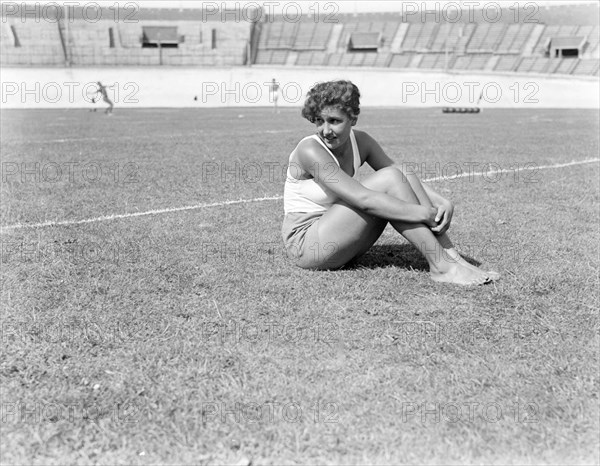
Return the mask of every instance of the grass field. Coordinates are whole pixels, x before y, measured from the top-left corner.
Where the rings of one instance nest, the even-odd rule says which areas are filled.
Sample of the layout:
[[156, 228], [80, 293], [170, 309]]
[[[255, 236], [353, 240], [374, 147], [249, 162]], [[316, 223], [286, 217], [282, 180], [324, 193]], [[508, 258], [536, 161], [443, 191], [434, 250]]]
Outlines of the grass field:
[[[598, 157], [598, 111], [489, 110], [477, 115], [445, 115], [436, 109], [411, 110], [363, 108], [357, 127], [375, 136], [393, 158], [417, 170], [456, 204], [450, 235], [470, 260], [503, 273], [500, 282], [467, 290], [429, 280], [424, 259], [389, 227], [370, 252], [342, 271], [313, 272], [294, 268], [284, 256], [281, 241], [283, 174], [290, 150], [313, 129], [293, 108], [274, 116], [269, 109], [171, 109], [116, 110], [114, 117], [83, 111], [2, 111], [2, 403], [2, 464], [419, 464], [597, 464], [599, 451], [598, 356], [599, 162], [560, 166]], [[154, 211], [150, 214], [76, 223], [81, 220]]]

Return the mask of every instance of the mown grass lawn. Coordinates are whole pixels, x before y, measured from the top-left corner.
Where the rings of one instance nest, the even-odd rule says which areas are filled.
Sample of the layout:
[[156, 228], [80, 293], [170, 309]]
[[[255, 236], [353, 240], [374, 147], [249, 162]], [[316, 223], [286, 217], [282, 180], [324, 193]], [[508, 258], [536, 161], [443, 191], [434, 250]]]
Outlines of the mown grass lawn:
[[[284, 258], [281, 242], [282, 201], [277, 199], [63, 226], [2, 230], [2, 462], [8, 464], [316, 464], [598, 464], [598, 350], [599, 166], [597, 162], [558, 168], [536, 168], [598, 157], [598, 114], [590, 111], [492, 110], [476, 115], [444, 115], [438, 110], [364, 109], [357, 127], [373, 134], [395, 159], [408, 163], [426, 178], [442, 176], [435, 186], [456, 202], [456, 213], [450, 235], [470, 260], [503, 273], [500, 282], [468, 290], [430, 281], [424, 259], [389, 227], [371, 251], [343, 271], [315, 272], [296, 269]], [[170, 110], [117, 110], [114, 117], [80, 111], [2, 111], [2, 226], [71, 220], [281, 195], [287, 156], [297, 141], [312, 130], [293, 109], [275, 116], [267, 109]], [[450, 175], [469, 170], [504, 169], [505, 174], [447, 179]]]

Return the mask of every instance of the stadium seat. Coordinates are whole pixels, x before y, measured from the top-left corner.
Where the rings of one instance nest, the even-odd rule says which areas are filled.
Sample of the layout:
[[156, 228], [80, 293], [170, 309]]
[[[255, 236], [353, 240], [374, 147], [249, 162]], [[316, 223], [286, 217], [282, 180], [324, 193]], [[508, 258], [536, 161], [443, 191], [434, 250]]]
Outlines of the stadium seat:
[[470, 41], [476, 28], [476, 25], [472, 23], [467, 24], [459, 26], [459, 35], [457, 40], [454, 46], [454, 52], [458, 54], [465, 52], [467, 45]]
[[410, 65], [414, 56], [411, 52], [407, 54], [393, 54], [389, 66], [392, 68], [408, 68]]
[[560, 65], [554, 70], [554, 73], [559, 74], [570, 74], [573, 69], [577, 64], [579, 60], [574, 58], [563, 58], [561, 61]]
[[370, 67], [374, 67], [376, 63], [378, 54], [376, 53], [364, 53], [364, 58], [361, 64], [361, 66]]
[[373, 66], [378, 67], [388, 67], [391, 60], [392, 54], [388, 52], [389, 53], [377, 53], [376, 55], [375, 62]]
[[333, 54], [328, 54], [327, 59], [326, 57], [325, 64], [328, 66], [340, 66], [340, 65], [342, 58], [345, 54], [339, 53], [331, 53]]
[[464, 70], [468, 69], [471, 59], [471, 57], [467, 55], [462, 55], [464, 56], [457, 56], [455, 60], [452, 68], [458, 70]]
[[500, 57], [494, 69], [496, 71], [514, 71], [517, 64], [520, 58], [516, 55], [506, 55]]
[[534, 24], [530, 23], [520, 24], [516, 35], [512, 43], [508, 47], [508, 53], [512, 53], [521, 54], [525, 45], [529, 39], [533, 32], [534, 28]]
[[445, 52], [446, 48], [452, 51], [458, 39], [458, 35], [460, 31], [460, 27], [455, 23], [441, 23], [435, 32], [435, 36], [430, 47], [432, 52]]
[[577, 75], [593, 75], [598, 69], [599, 64], [599, 60], [595, 59], [580, 59], [576, 65], [572, 70], [571, 73]]
[[[419, 64], [419, 68], [429, 69], [433, 69], [444, 68], [444, 54], [425, 54]], [[442, 58], [441, 60], [438, 58]]]

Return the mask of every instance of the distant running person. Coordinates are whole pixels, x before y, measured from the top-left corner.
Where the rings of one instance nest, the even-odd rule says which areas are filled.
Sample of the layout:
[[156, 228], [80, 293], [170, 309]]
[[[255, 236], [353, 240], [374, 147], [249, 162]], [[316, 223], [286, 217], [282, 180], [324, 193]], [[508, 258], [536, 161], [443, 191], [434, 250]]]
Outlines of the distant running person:
[[279, 113], [278, 105], [279, 89], [279, 85], [276, 81], [274, 77], [270, 86], [270, 87], [272, 98], [273, 104], [274, 102], [274, 107], [273, 112], [275, 113]]
[[[113, 111], [114, 105], [108, 95], [107, 89], [113, 86], [105, 86], [99, 81], [97, 82], [98, 88], [96, 94], [96, 96], [99, 94], [101, 95], [103, 101], [109, 105], [105, 111], [105, 114], [112, 115]], [[92, 100], [94, 104], [99, 98], [95, 96]]]
[[[310, 269], [337, 269], [365, 253], [381, 235], [388, 222], [423, 254], [429, 265], [431, 278], [436, 281], [464, 285], [480, 285], [498, 279], [499, 273], [483, 271], [462, 258], [447, 235], [453, 215], [453, 204], [421, 181], [416, 174], [403, 172], [400, 165], [393, 162], [373, 137], [363, 131], [353, 130], [360, 112], [358, 87], [348, 81], [333, 81], [316, 84], [308, 93], [301, 115], [316, 125], [316, 133], [301, 140], [290, 155], [284, 193], [285, 218], [282, 227], [282, 234], [287, 254], [299, 267]], [[360, 166], [366, 162], [376, 171], [359, 182], [356, 176]]]

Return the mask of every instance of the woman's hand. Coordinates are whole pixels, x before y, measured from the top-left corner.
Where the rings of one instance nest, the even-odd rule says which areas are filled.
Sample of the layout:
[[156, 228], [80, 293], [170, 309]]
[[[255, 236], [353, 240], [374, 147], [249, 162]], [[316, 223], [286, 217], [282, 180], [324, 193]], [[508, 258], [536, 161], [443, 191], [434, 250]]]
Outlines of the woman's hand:
[[437, 208], [437, 212], [435, 220], [437, 225], [431, 228], [432, 232], [437, 235], [442, 235], [447, 231], [450, 226], [453, 214], [454, 207], [452, 203], [448, 200], [444, 200]]
[[424, 218], [424, 223], [428, 226], [433, 230], [433, 228], [437, 227], [439, 222], [436, 219], [438, 212], [437, 208], [423, 206], [426, 210]]

